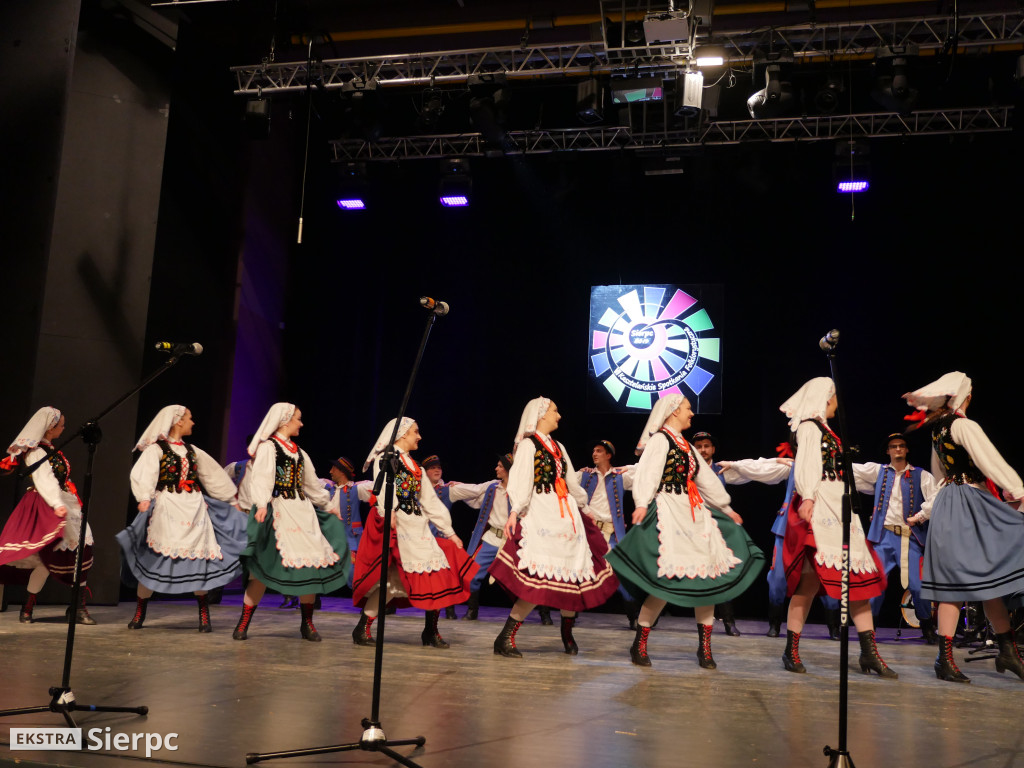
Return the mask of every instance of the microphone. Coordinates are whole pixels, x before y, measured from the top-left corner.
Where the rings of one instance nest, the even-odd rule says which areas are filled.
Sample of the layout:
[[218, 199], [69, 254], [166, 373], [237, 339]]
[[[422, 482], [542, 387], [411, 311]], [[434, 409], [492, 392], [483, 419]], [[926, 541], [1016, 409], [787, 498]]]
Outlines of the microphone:
[[197, 356], [203, 354], [203, 347], [199, 342], [191, 343], [157, 342], [154, 348], [162, 352], [166, 352], [174, 356], [187, 355], [192, 355]]
[[443, 301], [438, 301], [432, 298], [426, 297], [421, 297], [419, 303], [425, 308], [432, 311], [439, 316], [444, 316], [448, 314], [450, 310], [449, 305]]
[[824, 351], [829, 351], [834, 349], [838, 343], [840, 333], [838, 329], [833, 329], [826, 334], [819, 342], [820, 349]]

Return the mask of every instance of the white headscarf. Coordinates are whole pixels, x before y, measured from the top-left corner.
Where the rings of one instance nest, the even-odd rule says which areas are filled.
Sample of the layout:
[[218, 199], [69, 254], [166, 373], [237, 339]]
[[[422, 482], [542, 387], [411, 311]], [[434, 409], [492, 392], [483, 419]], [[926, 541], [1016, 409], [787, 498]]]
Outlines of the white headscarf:
[[34, 414], [8, 448], [7, 453], [14, 457], [37, 447], [47, 431], [57, 425], [61, 417], [61, 411], [52, 407], [42, 407]]
[[519, 426], [516, 434], [514, 445], [517, 446], [525, 437], [535, 433], [538, 421], [544, 416], [550, 406], [551, 400], [545, 397], [537, 397], [528, 402], [522, 414]]
[[640, 455], [646, 446], [649, 440], [665, 423], [671, 414], [677, 410], [685, 398], [682, 394], [674, 393], [662, 397], [656, 402], [651, 411], [636, 448], [636, 454]]
[[142, 451], [150, 445], [160, 440], [167, 440], [172, 427], [184, 417], [186, 409], [183, 405], [169, 405], [160, 410], [140, 437], [134, 450]]
[[956, 410], [960, 408], [971, 393], [972, 389], [971, 379], [961, 372], [955, 371], [944, 375], [937, 380], [923, 387], [902, 396], [914, 408], [924, 411], [934, 411], [948, 404], [951, 409]]
[[830, 377], [817, 377], [808, 381], [793, 395], [780, 406], [780, 410], [789, 418], [789, 427], [792, 432], [796, 432], [800, 423], [805, 420], [810, 419], [825, 421], [827, 404], [835, 393], [834, 383]]
[[268, 411], [248, 447], [248, 454], [253, 458], [260, 443], [267, 440], [292, 418], [296, 409], [295, 404], [285, 403], [276, 403]]
[[[368, 471], [374, 461], [384, 450], [390, 442], [392, 433], [395, 427], [396, 419], [395, 417], [386, 424], [364, 463], [363, 468], [363, 472]], [[403, 417], [402, 421], [395, 436], [396, 441], [406, 434], [411, 427], [416, 423], [415, 420], [409, 417]]]

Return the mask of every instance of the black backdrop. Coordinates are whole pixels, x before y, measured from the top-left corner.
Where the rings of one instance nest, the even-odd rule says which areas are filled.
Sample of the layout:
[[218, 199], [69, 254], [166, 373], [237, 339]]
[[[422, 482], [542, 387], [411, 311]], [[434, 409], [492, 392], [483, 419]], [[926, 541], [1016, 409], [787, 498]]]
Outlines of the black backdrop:
[[[140, 427], [166, 402], [186, 402], [198, 416], [195, 441], [228, 461], [245, 455], [239, 436], [256, 428], [227, 430], [226, 408], [238, 412], [242, 399], [289, 400], [302, 407], [307, 425], [299, 438], [322, 473], [339, 453], [361, 463], [383, 425], [397, 410], [426, 318], [417, 301], [423, 294], [447, 301], [452, 309], [432, 334], [409, 411], [421, 424], [423, 454], [441, 454], [448, 479], [479, 483], [492, 477], [497, 455], [509, 450], [523, 405], [540, 393], [556, 399], [564, 417], [558, 434], [578, 467], [588, 463], [588, 440], [606, 437], [619, 447], [618, 463], [627, 463], [645, 418], [586, 412], [588, 294], [592, 284], [717, 283], [724, 287], [722, 414], [697, 417], [693, 428], [712, 431], [720, 441], [719, 459], [770, 455], [787, 430], [777, 406], [807, 378], [829, 372], [816, 340], [838, 327], [851, 443], [862, 445], [864, 460], [883, 460], [884, 436], [903, 427], [901, 394], [955, 368], [974, 377], [976, 397], [971, 410], [1013, 466], [1024, 468], [1016, 394], [1019, 375], [1021, 152], [1020, 134], [872, 140], [873, 187], [853, 200], [833, 192], [831, 142], [710, 147], [687, 158], [682, 176], [646, 177], [630, 151], [473, 159], [474, 200], [468, 209], [445, 210], [437, 202], [438, 162], [423, 160], [370, 167], [373, 194], [368, 211], [348, 214], [336, 208], [327, 139], [334, 134], [313, 112], [303, 244], [294, 244], [303, 169], [306, 112], [302, 99], [276, 103], [269, 141], [247, 141], [226, 67], [232, 56], [217, 28], [185, 25], [177, 51], [147, 339], [202, 340], [209, 354], [186, 362], [140, 398]], [[279, 316], [260, 318], [279, 332], [262, 352], [274, 374], [254, 396], [252, 380], [231, 368], [250, 317], [238, 309], [239, 258], [283, 265], [263, 288], [283, 298]], [[735, 492], [735, 505], [758, 544], [770, 549], [769, 524], [782, 491], [748, 486]], [[741, 602], [741, 614], [764, 610], [761, 585]], [[927, 465], [927, 441], [911, 438], [911, 460]], [[274, 257], [255, 253], [256, 242]]]

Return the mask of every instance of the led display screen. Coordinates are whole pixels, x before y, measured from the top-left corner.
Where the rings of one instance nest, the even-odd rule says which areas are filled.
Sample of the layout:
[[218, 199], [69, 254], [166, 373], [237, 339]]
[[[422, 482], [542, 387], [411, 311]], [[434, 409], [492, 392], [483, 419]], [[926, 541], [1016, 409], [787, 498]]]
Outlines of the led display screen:
[[722, 324], [723, 300], [721, 285], [618, 285], [591, 287], [588, 355], [589, 361], [588, 403], [591, 411], [636, 413], [649, 410], [657, 399], [666, 393], [682, 393], [689, 399], [695, 413], [721, 413], [722, 342], [717, 328]]

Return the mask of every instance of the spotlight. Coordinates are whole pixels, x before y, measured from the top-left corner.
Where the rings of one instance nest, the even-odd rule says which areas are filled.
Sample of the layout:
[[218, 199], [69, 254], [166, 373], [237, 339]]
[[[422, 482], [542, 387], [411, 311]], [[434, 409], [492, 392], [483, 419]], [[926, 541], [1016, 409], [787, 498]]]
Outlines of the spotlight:
[[640, 22], [635, 21], [631, 22], [627, 22], [625, 28], [625, 39], [628, 46], [635, 47], [642, 47], [646, 46], [646, 40], [644, 32], [644, 25]]
[[[785, 73], [784, 66], [792, 63], [793, 59], [791, 54], [787, 55], [783, 54], [769, 60], [763, 60], [766, 84], [764, 88], [753, 93], [747, 100], [748, 111], [752, 118], [758, 119], [775, 117], [785, 112], [795, 101], [794, 90], [792, 85]], [[755, 73], [760, 62], [755, 61]]]
[[888, 110], [905, 115], [911, 113], [918, 96], [918, 90], [910, 86], [909, 71], [911, 63], [918, 56], [919, 48], [915, 43], [902, 46], [883, 47], [876, 49], [874, 66], [878, 72], [871, 95], [876, 102]]
[[468, 163], [464, 158], [453, 158], [443, 160], [441, 164], [442, 178], [439, 184], [439, 201], [443, 207], [464, 207], [469, 205], [472, 192], [472, 180]]
[[268, 139], [270, 134], [271, 106], [270, 99], [260, 96], [258, 98], [246, 100], [243, 123], [246, 136], [252, 139]]
[[338, 172], [339, 180], [337, 185], [336, 200], [338, 207], [344, 210], [366, 210], [367, 204], [366, 164], [359, 162], [339, 164]]
[[443, 92], [439, 89], [432, 87], [428, 87], [421, 93], [421, 104], [417, 122], [422, 128], [429, 129], [433, 129], [436, 125], [444, 112], [445, 108], [443, 101]]
[[499, 147], [504, 151], [512, 151], [515, 147], [509, 138], [505, 126], [507, 119], [508, 96], [507, 89], [501, 88], [485, 94], [476, 89], [478, 94], [472, 97], [469, 104], [470, 122], [473, 128], [479, 132], [489, 144], [495, 147]]
[[376, 79], [366, 81], [354, 79], [343, 84], [341, 91], [343, 96], [347, 101], [344, 111], [356, 133], [368, 142], [373, 142], [380, 138], [382, 130]]
[[817, 90], [813, 98], [814, 105], [819, 114], [826, 115], [833, 114], [839, 106], [841, 96], [845, 89], [842, 79], [840, 77], [830, 74], [827, 78], [825, 83]]
[[688, 71], [679, 75], [676, 82], [676, 108], [674, 114], [678, 117], [694, 117], [700, 114], [703, 94], [703, 73]]
[[584, 81], [577, 86], [576, 105], [577, 116], [583, 124], [594, 124], [602, 122], [604, 113], [604, 89], [599, 81], [595, 79], [589, 79]]
[[866, 143], [850, 140], [837, 142], [835, 149], [835, 158], [833, 164], [833, 176], [837, 193], [854, 193], [867, 191], [870, 187], [870, 149]]
[[694, 51], [694, 62], [697, 67], [710, 67], [723, 66], [725, 62], [726, 54], [725, 46], [709, 43], [703, 45], [697, 46]]

